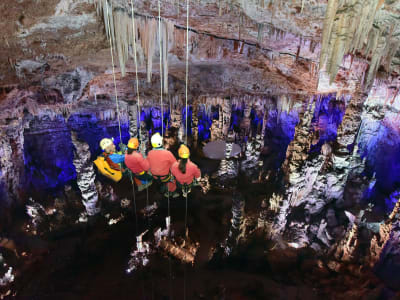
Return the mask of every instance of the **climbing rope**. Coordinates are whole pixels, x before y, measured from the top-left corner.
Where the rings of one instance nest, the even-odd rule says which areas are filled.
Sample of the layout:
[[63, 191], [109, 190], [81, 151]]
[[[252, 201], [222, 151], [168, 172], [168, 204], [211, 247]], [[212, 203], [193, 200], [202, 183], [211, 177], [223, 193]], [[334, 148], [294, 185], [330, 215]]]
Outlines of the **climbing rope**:
[[139, 121], [139, 129], [138, 133], [140, 141], [141, 141], [141, 118], [140, 99], [139, 87], [138, 72], [137, 54], [136, 41], [136, 36], [135, 19], [133, 5], [133, 0], [131, 0], [131, 7], [132, 23], [133, 37], [134, 59], [135, 65], [136, 83], [137, 103], [138, 107]]
[[110, 19], [110, 15], [108, 9], [109, 11], [108, 1], [106, 0], [107, 16], [109, 17], [107, 18], [108, 24], [108, 31], [110, 46], [110, 51], [112, 63], [112, 70], [114, 86], [115, 96], [117, 112], [117, 116], [119, 128], [120, 142], [121, 144], [122, 142], [121, 126], [120, 119], [120, 114], [119, 109], [118, 96], [116, 83], [115, 70], [114, 66], [113, 49], [112, 36], [111, 32]]
[[162, 51], [163, 53], [162, 46], [162, 42], [161, 23], [161, 19], [160, 4], [160, 0], [158, 0], [158, 11], [159, 27], [159, 42], [160, 62], [160, 100], [161, 120], [161, 136], [163, 136], [164, 127], [163, 118], [163, 81], [162, 62]]
[[[185, 106], [186, 122], [185, 126], [186, 130], [186, 144], [187, 146], [188, 132], [188, 106], [187, 108], [188, 102], [188, 69], [189, 47], [189, 0], [187, 0], [187, 7], [186, 38], [186, 68], [185, 89]], [[185, 211], [185, 234], [186, 238], [188, 238], [187, 229], [187, 193], [185, 193], [186, 204]], [[186, 300], [186, 263], [184, 266], [184, 300]], [[186, 253], [185, 251], [185, 255], [186, 257]]]
[[185, 96], [186, 124], [186, 144], [187, 146], [188, 127], [188, 110], [187, 106], [188, 100], [188, 65], [189, 39], [189, 0], [187, 0], [187, 15], [186, 34], [186, 77], [185, 82], [186, 80], [185, 92]]
[[137, 236], [138, 226], [137, 209], [136, 202], [136, 198], [134, 184], [134, 182], [131, 171], [130, 173], [129, 171], [131, 183], [132, 185], [132, 189], [134, 205], [135, 221], [135, 236]]

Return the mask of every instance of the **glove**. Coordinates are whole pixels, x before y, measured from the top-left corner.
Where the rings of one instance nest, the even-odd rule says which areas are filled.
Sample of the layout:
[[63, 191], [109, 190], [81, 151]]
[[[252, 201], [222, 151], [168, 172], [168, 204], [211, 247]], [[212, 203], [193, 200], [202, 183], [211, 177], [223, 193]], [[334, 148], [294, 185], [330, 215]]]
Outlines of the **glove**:
[[119, 143], [119, 147], [121, 152], [123, 153], [127, 150], [127, 146], [125, 144], [121, 143]]

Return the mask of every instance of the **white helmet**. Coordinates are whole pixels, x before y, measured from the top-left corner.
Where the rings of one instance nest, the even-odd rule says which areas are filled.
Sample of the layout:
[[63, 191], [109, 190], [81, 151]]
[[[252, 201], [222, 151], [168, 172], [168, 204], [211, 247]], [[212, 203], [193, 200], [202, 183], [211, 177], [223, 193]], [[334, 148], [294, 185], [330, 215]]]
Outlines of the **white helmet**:
[[102, 150], [104, 150], [108, 147], [114, 144], [113, 139], [105, 138], [103, 138], [100, 142], [100, 146]]
[[158, 132], [154, 134], [151, 138], [151, 143], [153, 148], [158, 148], [163, 146], [163, 139], [159, 133]]

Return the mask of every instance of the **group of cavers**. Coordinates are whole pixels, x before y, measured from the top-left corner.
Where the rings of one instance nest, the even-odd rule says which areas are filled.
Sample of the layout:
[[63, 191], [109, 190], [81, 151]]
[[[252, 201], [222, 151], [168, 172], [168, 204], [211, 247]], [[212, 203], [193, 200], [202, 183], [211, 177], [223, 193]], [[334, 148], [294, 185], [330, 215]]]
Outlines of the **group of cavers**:
[[103, 152], [94, 162], [100, 172], [107, 177], [117, 182], [125, 175], [131, 176], [131, 179], [135, 181], [139, 191], [141, 191], [149, 187], [154, 180], [161, 182], [161, 192], [167, 197], [180, 197], [177, 188], [181, 190], [184, 197], [191, 191], [191, 187], [198, 182], [201, 176], [200, 170], [197, 165], [190, 161], [190, 150], [186, 145], [182, 144], [178, 149], [179, 160], [168, 150], [164, 149], [163, 144], [163, 138], [159, 133], [155, 133], [151, 138], [152, 149], [145, 158], [139, 151], [140, 141], [134, 137], [129, 140], [127, 145], [120, 144], [121, 151], [117, 152], [113, 139], [103, 138], [100, 142], [100, 146]]

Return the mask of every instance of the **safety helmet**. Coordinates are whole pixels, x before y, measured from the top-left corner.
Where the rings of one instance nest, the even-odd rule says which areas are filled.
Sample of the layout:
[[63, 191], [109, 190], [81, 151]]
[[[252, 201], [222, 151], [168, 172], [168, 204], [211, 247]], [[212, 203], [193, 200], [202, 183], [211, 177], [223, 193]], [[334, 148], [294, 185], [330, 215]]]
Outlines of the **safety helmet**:
[[163, 139], [159, 133], [158, 132], [154, 134], [151, 138], [151, 143], [153, 148], [158, 148], [163, 146]]
[[102, 150], [104, 150], [108, 147], [114, 144], [113, 139], [107, 138], [103, 138], [100, 142], [100, 146]]
[[186, 145], [182, 144], [179, 149], [178, 152], [179, 157], [185, 159], [189, 158], [190, 154], [190, 150], [189, 149]]
[[139, 146], [139, 142], [137, 138], [131, 138], [128, 142], [128, 148], [133, 149], [137, 149]]

